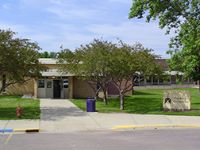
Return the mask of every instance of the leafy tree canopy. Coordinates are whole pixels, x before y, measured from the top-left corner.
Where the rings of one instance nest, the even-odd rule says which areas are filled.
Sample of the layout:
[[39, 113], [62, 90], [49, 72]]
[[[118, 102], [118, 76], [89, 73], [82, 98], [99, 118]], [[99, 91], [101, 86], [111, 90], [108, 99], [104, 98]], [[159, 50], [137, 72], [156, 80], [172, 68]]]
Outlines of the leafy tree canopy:
[[38, 50], [41, 48], [36, 44], [38, 43], [31, 42], [27, 39], [23, 39], [17, 38], [15, 37], [16, 33], [9, 30], [0, 30], [0, 80], [2, 83], [0, 88], [0, 92], [4, 91], [6, 87], [12, 84], [17, 83], [21, 83], [25, 82], [28, 77], [35, 77], [40, 76], [40, 71], [44, 69], [43, 68], [38, 61], [39, 55]]
[[61, 65], [61, 71], [68, 72], [74, 74], [87, 81], [92, 81], [96, 86], [96, 84], [100, 86], [104, 93], [104, 99], [106, 104], [107, 102], [106, 93], [108, 85], [111, 82], [115, 85], [119, 92], [121, 100], [121, 109], [123, 109], [124, 95], [126, 92], [132, 90], [132, 78], [135, 73], [140, 73], [146, 75], [155, 74], [155, 71], [159, 70], [155, 62], [156, 55], [151, 54], [150, 50], [144, 48], [141, 44], [137, 44], [133, 46], [128, 45], [120, 41], [117, 45], [110, 42], [95, 39], [94, 41], [79, 48], [74, 52], [67, 49], [62, 50], [59, 56], [59, 63], [64, 65]]
[[160, 66], [157, 65], [155, 60], [158, 56], [155, 55], [151, 53], [152, 50], [147, 49], [142, 46], [142, 45], [138, 43], [134, 45], [130, 45], [126, 44], [121, 41], [120, 41], [116, 48], [112, 50], [110, 59], [109, 64], [109, 73], [112, 79], [113, 84], [116, 86], [119, 92], [120, 100], [120, 109], [123, 110], [124, 108], [124, 97], [125, 93], [133, 89], [133, 75], [138, 74], [145, 76], [154, 74], [153, 75], [162, 73]]
[[171, 31], [175, 32], [175, 37], [172, 38], [169, 45], [172, 50], [167, 52], [173, 56], [169, 62], [172, 70], [179, 70], [185, 73], [185, 76], [191, 77], [195, 80], [200, 80], [200, 0], [133, 0], [132, 6], [130, 11], [129, 18], [136, 18], [134, 17], [141, 18], [146, 17], [147, 22], [154, 20], [158, 18], [160, 27], [163, 28], [167, 27], [167, 34]]
[[65, 64], [61, 66], [61, 70], [65, 72], [69, 72], [74, 74], [80, 78], [87, 81], [89, 83], [96, 93], [96, 97], [97, 96], [100, 89], [96, 89], [96, 85], [97, 85], [103, 90], [104, 94], [104, 102], [107, 103], [106, 91], [106, 87], [109, 82], [110, 82], [110, 78], [108, 74], [109, 66], [110, 53], [113, 48], [115, 48], [115, 45], [109, 42], [95, 39], [94, 41], [81, 47], [77, 49], [73, 52], [67, 49], [62, 50], [58, 57], [59, 59], [59, 63], [63, 64]]

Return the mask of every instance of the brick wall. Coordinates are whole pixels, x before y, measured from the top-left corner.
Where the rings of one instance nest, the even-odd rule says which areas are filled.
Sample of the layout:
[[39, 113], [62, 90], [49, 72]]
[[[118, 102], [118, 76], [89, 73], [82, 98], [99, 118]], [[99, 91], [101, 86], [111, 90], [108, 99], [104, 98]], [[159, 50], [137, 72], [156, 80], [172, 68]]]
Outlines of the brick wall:
[[84, 81], [80, 79], [79, 79], [76, 77], [74, 77], [73, 80], [73, 98], [84, 98], [93, 97], [95, 96], [95, 92], [93, 90], [87, 82], [88, 81]]

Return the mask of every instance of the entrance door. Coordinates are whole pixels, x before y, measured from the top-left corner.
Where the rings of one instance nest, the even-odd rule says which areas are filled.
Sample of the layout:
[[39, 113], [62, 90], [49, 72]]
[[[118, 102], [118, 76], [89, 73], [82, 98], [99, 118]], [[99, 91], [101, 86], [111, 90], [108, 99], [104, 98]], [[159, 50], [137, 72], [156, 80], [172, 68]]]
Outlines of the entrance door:
[[61, 98], [61, 93], [60, 80], [53, 80], [53, 97], [56, 98]]

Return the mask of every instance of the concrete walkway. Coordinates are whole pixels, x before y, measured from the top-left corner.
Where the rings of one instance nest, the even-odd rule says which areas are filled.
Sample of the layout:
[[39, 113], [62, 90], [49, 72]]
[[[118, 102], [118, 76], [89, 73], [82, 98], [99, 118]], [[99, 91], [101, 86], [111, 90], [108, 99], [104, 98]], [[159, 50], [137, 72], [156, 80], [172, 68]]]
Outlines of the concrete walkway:
[[43, 132], [59, 132], [63, 133], [66, 132], [83, 131], [106, 130], [119, 130], [123, 129], [144, 128], [176, 127], [200, 128], [200, 117], [194, 116], [181, 116], [159, 115], [141, 115], [137, 114], [115, 113], [96, 113], [98, 112], [90, 113], [84, 112], [78, 108], [72, 103], [68, 100], [64, 100], [58, 99], [60, 100], [50, 99], [41, 99], [40, 107], [41, 107], [41, 120], [9, 120], [11, 121], [5, 120], [0, 121], [0, 128], [26, 129], [35, 129], [39, 128]]
[[59, 100], [51, 99], [53, 100], [47, 99], [41, 99], [40, 108], [41, 106], [41, 114], [40, 127], [41, 131], [48, 132], [66, 132], [81, 131], [92, 130], [96, 130], [100, 129], [98, 125], [93, 118], [89, 116], [88, 113], [84, 112], [78, 108], [72, 103], [68, 100], [64, 100], [60, 99]]

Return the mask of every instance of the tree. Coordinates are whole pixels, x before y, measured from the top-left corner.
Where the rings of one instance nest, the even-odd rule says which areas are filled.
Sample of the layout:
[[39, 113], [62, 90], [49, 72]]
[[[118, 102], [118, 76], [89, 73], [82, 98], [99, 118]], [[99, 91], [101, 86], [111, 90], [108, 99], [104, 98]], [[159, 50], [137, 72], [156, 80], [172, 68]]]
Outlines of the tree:
[[23, 83], [30, 79], [30, 77], [36, 77], [40, 76], [40, 71], [44, 69], [43, 68], [38, 61], [39, 55], [38, 51], [40, 48], [37, 44], [37, 43], [30, 42], [30, 40], [26, 39], [15, 38], [16, 33], [9, 30], [0, 30], [0, 79], [1, 83], [0, 92], [1, 93], [9, 86], [16, 83]]
[[46, 51], [44, 52], [39, 53], [39, 57], [42, 58], [50, 58], [49, 52]]
[[151, 51], [147, 49], [144, 48], [141, 44], [137, 44], [133, 46], [128, 45], [120, 41], [120, 45], [119, 45], [112, 51], [109, 66], [109, 73], [112, 79], [113, 84], [115, 85], [119, 92], [120, 102], [120, 109], [123, 110], [124, 108], [124, 96], [126, 92], [133, 90], [133, 78], [134, 74], [139, 74], [144, 76], [147, 75], [155, 74], [159, 67], [157, 65], [155, 61], [156, 56], [150, 53]]
[[[109, 64], [110, 52], [115, 46], [115, 45], [109, 42], [95, 39], [94, 41], [81, 47], [77, 49], [73, 52], [67, 49], [61, 51], [61, 52], [58, 57], [60, 63], [65, 65], [61, 65], [61, 71], [68, 72], [69, 72], [88, 82], [96, 93], [95, 97], [97, 98], [100, 90], [100, 88], [103, 92], [104, 97], [103, 98], [105, 104], [107, 104], [107, 86], [110, 81], [110, 77], [108, 75]], [[96, 88], [99, 87], [98, 89]]]
[[184, 72], [186, 77], [192, 77], [194, 81], [199, 81], [199, 92], [200, 90], [200, 21], [199, 19], [198, 23], [192, 21], [192, 22], [184, 24], [182, 24], [181, 29], [179, 33], [179, 38], [181, 42], [182, 51], [169, 51], [168, 53], [172, 55], [173, 56], [169, 62], [170, 66], [171, 69], [175, 70], [179, 70], [183, 72]]
[[51, 52], [46, 51], [39, 53], [39, 57], [42, 58], [56, 58], [58, 53], [54, 52]]
[[[158, 71], [158, 68], [155, 62], [156, 56], [150, 53], [151, 51], [144, 48], [141, 44], [137, 44], [133, 46], [128, 45], [120, 41], [119, 44], [114, 44], [110, 42], [98, 40], [95, 39], [94, 41], [79, 48], [74, 52], [67, 49], [61, 51], [58, 57], [59, 61], [61, 65], [61, 71], [65, 72], [69, 72], [79, 77], [84, 80], [88, 81], [88, 82], [94, 89], [96, 93], [96, 97], [97, 97], [99, 90], [102, 89], [104, 96], [104, 101], [107, 105], [107, 89], [109, 82], [115, 85], [119, 92], [120, 102], [120, 109], [123, 110], [124, 108], [124, 97], [125, 93], [133, 89], [132, 79], [134, 74], [138, 72], [143, 75], [149, 75], [155, 73], [156, 67]], [[101, 88], [95, 89], [97, 84]]]
[[[200, 22], [200, 2], [197, 0], [168, 0], [160, 1], [162, 0], [157, 1], [153, 0], [134, 0], [132, 4], [131, 10], [128, 18], [135, 18], [133, 17], [143, 18], [145, 15], [148, 23], [151, 20], [159, 19], [159, 24], [162, 29], [166, 27], [169, 35], [170, 31], [174, 31], [175, 35], [171, 40], [169, 46], [174, 49], [167, 52], [173, 56], [169, 62], [172, 70], [176, 69], [184, 72], [184, 75], [188, 77], [192, 77], [195, 81], [200, 80]], [[199, 90], [200, 88], [200, 81], [199, 83]]]
[[123, 47], [116, 47], [112, 52], [112, 56], [110, 59], [110, 75], [112, 79], [113, 84], [115, 85], [118, 90], [120, 99], [120, 109], [123, 110], [124, 108], [124, 94], [129, 91], [132, 90], [132, 80], [134, 72], [138, 71], [137, 70], [137, 60], [135, 64], [134, 61], [134, 55], [135, 51], [126, 46], [121, 46]]

